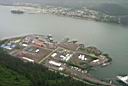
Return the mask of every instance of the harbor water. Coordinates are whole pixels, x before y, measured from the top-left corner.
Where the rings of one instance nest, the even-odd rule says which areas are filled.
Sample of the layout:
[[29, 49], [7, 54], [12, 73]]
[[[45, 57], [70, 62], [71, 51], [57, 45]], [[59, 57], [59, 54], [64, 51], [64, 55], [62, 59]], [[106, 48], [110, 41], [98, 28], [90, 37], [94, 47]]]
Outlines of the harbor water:
[[56, 16], [52, 15], [36, 14], [13, 14], [9, 11], [13, 8], [12, 7], [6, 6], [0, 6], [0, 39], [5, 38], [13, 37], [28, 34], [33, 34], [31, 33], [38, 34], [44, 34], [44, 35], [48, 34], [52, 34], [56, 40], [57, 40], [61, 41], [63, 38], [68, 37], [72, 39], [78, 40], [79, 42], [83, 43], [87, 46], [95, 46], [103, 51], [103, 52], [108, 53], [113, 60], [112, 59], [112, 64], [106, 67], [102, 68], [97, 68], [96, 70], [92, 70], [91, 73], [92, 74], [96, 77], [99, 78], [113, 78], [117, 76], [115, 75], [122, 74], [127, 74], [128, 72], [127, 65], [128, 67], [128, 27], [115, 24], [106, 23], [98, 22], [88, 20], [72, 19], [74, 18]]

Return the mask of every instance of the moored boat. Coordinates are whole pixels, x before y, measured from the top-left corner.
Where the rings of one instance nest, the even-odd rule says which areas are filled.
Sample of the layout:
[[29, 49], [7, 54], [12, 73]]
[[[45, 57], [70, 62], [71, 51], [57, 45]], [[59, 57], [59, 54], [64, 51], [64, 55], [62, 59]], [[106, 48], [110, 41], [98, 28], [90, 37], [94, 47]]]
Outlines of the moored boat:
[[127, 85], [128, 85], [128, 75], [126, 76], [117, 76], [117, 80], [118, 79], [123, 82]]
[[18, 14], [23, 14], [24, 12], [24, 11], [16, 9], [11, 10], [11, 13]]

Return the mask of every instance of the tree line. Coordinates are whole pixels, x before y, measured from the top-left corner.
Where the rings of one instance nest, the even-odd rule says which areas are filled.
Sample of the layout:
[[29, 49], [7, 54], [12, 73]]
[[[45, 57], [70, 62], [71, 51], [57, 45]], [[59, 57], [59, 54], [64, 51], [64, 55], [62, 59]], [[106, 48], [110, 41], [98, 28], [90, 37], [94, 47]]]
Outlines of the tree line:
[[[4, 67], [6, 70], [3, 71], [10, 70], [14, 72], [15, 73], [10, 73], [10, 74], [14, 75], [15, 79], [13, 80], [12, 81], [12, 82], [16, 80], [19, 80], [20, 82], [20, 77], [18, 78], [15, 77], [22, 76], [22, 78], [21, 79], [25, 81], [23, 82], [27, 84], [20, 83], [19, 81], [20, 85], [19, 84], [15, 85], [11, 85], [14, 86], [90, 86], [92, 85], [86, 84], [84, 83], [73, 79], [70, 77], [66, 77], [62, 75], [59, 74], [59, 72], [54, 72], [50, 71], [45, 67], [41, 65], [37, 64], [23, 62], [23, 61], [10, 55], [4, 51], [4, 50], [0, 48], [0, 67]], [[2, 81], [0, 84], [0, 86], [8, 86], [8, 84], [6, 85], [1, 85]], [[0, 79], [4, 78], [0, 76]], [[1, 74], [1, 69], [0, 72]], [[5, 83], [4, 81], [3, 84]]]

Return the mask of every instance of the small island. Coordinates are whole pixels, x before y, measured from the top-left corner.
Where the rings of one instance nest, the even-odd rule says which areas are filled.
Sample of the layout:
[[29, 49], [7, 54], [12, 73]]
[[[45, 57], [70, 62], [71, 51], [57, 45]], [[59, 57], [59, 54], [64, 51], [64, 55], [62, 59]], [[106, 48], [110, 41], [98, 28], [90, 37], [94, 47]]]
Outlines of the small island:
[[89, 71], [92, 69], [90, 68], [94, 68], [98, 66], [106, 66], [110, 64], [112, 60], [109, 56], [109, 55], [104, 53], [95, 47], [89, 46], [91, 47], [85, 47], [85, 45], [73, 40], [71, 40], [68, 38], [67, 38], [60, 42], [54, 40], [53, 36], [50, 34], [45, 36], [45, 35], [32, 34], [30, 35], [26, 35], [24, 36], [7, 39], [1, 40], [0, 43], [0, 47], [2, 48], [12, 56], [13, 56], [20, 59], [24, 62], [29, 62], [34, 64], [38, 64], [42, 65], [47, 68], [51, 71], [60, 73], [60, 75], [63, 75], [67, 77], [71, 77], [74, 79], [81, 81], [85, 83], [91, 83], [92, 85], [112, 86], [116, 86], [111, 83], [106, 82], [102, 80], [99, 80], [92, 76]]

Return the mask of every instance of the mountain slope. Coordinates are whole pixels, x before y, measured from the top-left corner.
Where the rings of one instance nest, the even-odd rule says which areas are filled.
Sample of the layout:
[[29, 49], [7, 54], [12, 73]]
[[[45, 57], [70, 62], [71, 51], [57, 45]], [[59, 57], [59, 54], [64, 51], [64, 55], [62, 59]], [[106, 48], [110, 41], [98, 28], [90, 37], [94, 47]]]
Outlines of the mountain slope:
[[30, 80], [29, 80], [25, 77], [19, 74], [14, 71], [0, 65], [0, 86], [30, 86], [30, 82], [31, 84]]

